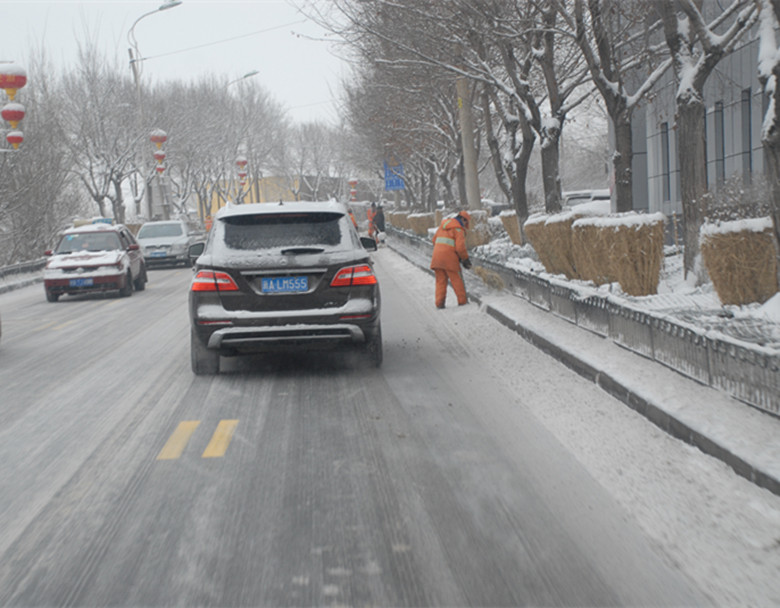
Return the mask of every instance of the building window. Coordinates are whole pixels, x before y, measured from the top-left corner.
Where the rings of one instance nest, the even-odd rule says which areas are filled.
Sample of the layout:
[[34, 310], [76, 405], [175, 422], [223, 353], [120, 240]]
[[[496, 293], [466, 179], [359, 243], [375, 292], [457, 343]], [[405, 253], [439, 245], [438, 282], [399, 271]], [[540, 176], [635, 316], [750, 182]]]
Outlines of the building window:
[[742, 142], [742, 163], [743, 179], [745, 184], [750, 184], [753, 170], [752, 151], [752, 125], [751, 102], [751, 91], [749, 88], [742, 91], [741, 102], [741, 120]]
[[668, 123], [661, 123], [661, 161], [662, 183], [662, 190], [663, 202], [671, 201], [671, 176], [669, 128]]
[[723, 101], [715, 102], [714, 110], [715, 146], [715, 175], [717, 183], [723, 183], [725, 180], [725, 135], [724, 112]]

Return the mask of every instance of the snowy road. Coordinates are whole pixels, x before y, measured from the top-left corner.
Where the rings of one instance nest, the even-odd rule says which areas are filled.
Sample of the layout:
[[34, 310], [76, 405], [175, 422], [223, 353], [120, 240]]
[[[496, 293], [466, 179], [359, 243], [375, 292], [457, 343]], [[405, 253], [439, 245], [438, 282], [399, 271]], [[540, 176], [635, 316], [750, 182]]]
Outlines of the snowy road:
[[189, 270], [152, 271], [147, 291], [122, 299], [66, 299], [49, 305], [39, 284], [0, 296], [3, 331], [0, 361], [0, 605], [595, 605], [775, 605], [779, 603], [780, 507], [779, 499], [739, 478], [723, 465], [672, 439], [478, 311], [475, 305], [439, 311], [432, 306], [432, 279], [385, 248], [376, 254], [384, 305], [385, 364], [377, 371], [348, 356], [232, 359], [218, 378], [199, 378], [190, 374], [186, 292]]

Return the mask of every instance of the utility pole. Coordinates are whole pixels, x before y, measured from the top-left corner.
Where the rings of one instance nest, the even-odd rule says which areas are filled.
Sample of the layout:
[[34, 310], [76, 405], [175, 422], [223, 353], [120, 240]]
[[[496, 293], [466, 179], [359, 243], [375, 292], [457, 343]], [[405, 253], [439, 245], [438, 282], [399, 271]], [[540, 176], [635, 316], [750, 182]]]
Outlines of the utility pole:
[[467, 207], [473, 210], [481, 208], [481, 200], [478, 180], [476, 150], [474, 143], [474, 134], [471, 98], [468, 81], [465, 76], [457, 76], [456, 81], [456, 87], [460, 124], [467, 201]]

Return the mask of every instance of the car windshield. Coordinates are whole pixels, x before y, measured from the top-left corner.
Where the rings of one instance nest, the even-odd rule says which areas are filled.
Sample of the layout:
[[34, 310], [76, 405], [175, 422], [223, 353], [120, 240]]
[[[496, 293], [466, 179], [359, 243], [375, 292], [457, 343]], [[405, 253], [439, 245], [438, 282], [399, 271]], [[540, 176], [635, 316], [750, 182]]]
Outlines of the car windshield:
[[344, 216], [340, 214], [324, 212], [320, 213], [239, 215], [226, 217], [222, 221], [225, 245], [230, 249], [243, 250], [251, 250], [296, 247], [331, 247], [341, 243], [341, 230], [339, 223]]
[[120, 242], [117, 234], [113, 232], [99, 233], [94, 233], [84, 232], [64, 235], [57, 248], [55, 253], [62, 254], [87, 251], [103, 251], [116, 250], [121, 248]]
[[181, 224], [174, 223], [170, 224], [147, 224], [141, 227], [138, 233], [137, 238], [141, 239], [146, 238], [171, 237], [181, 236], [183, 233], [183, 229]]

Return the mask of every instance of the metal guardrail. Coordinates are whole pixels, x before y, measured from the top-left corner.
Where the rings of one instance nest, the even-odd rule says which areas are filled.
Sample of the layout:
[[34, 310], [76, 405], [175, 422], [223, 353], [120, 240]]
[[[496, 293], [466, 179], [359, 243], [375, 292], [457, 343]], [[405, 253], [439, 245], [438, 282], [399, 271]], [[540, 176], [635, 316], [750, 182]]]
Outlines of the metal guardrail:
[[[715, 332], [705, 330], [662, 316], [620, 305], [610, 298], [596, 294], [584, 296], [581, 292], [531, 273], [505, 267], [493, 262], [472, 256], [483, 267], [498, 274], [504, 282], [508, 291], [553, 314], [589, 331], [610, 339], [622, 347], [658, 362], [698, 382], [721, 390], [741, 401], [776, 416], [780, 416], [780, 353]], [[419, 249], [431, 250], [429, 241], [395, 229], [391, 233]]]
[[25, 262], [3, 267], [0, 267], [0, 279], [4, 279], [10, 276], [40, 271], [44, 268], [46, 261], [45, 257], [34, 261]]

